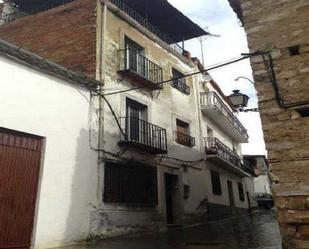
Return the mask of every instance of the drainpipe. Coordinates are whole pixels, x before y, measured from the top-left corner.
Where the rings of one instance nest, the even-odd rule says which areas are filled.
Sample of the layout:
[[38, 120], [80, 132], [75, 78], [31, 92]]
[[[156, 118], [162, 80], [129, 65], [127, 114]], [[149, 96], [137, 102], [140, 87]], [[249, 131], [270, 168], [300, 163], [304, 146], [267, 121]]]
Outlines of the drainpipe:
[[[96, 76], [97, 80], [101, 82], [99, 90], [101, 94], [104, 94], [104, 89], [105, 79], [105, 40], [107, 17], [106, 19], [107, 7], [104, 1], [97, 0], [97, 30], [96, 34], [97, 48], [97, 55]], [[104, 114], [105, 104], [101, 97], [99, 97], [99, 110], [98, 117], [99, 115], [98, 126], [98, 160], [98, 170], [97, 168], [98, 185], [97, 194], [99, 202], [101, 197], [101, 184], [102, 160], [105, 156], [103, 151], [104, 149]]]
[[[202, 126], [201, 106], [200, 101], [200, 84], [198, 78], [198, 76], [195, 76], [197, 84], [195, 88], [197, 110], [198, 116], [199, 132], [200, 146], [201, 158], [204, 158], [205, 160], [205, 155], [204, 142]], [[201, 168], [203, 167], [202, 165]], [[193, 85], [194, 87], [194, 84]]]

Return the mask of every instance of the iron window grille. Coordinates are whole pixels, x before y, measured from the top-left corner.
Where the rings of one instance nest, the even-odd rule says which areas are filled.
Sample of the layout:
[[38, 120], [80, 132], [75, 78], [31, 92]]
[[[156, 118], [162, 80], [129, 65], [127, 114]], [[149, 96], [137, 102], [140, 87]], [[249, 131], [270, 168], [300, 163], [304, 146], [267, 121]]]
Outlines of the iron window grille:
[[141, 165], [134, 163], [123, 163], [108, 161], [105, 165], [104, 192], [103, 199], [105, 203], [121, 204], [123, 205], [136, 207], [155, 208], [157, 204], [157, 172], [156, 168], [149, 166]]
[[175, 88], [181, 92], [187, 95], [190, 95], [190, 87], [186, 84], [185, 80], [181, 79], [177, 80], [173, 80], [172, 85]]
[[212, 188], [213, 194], [217, 195], [221, 195], [222, 193], [221, 182], [219, 173], [217, 171], [211, 170], [211, 174]]
[[195, 138], [187, 134], [182, 133], [178, 131], [176, 131], [176, 142], [182, 145], [190, 147], [194, 147], [195, 145]]
[[132, 48], [125, 48], [127, 49], [120, 50], [118, 51], [120, 58], [120, 71], [132, 71], [137, 74], [154, 83], [159, 83], [163, 81], [163, 73], [162, 68], [147, 58], [143, 55], [137, 50]]
[[173, 68], [172, 70], [173, 78], [175, 78], [172, 83], [172, 86], [181, 92], [187, 95], [190, 95], [190, 87], [186, 84], [186, 80], [185, 78], [179, 79], [177, 81], [176, 77], [177, 78], [185, 76], [180, 72], [177, 70]]

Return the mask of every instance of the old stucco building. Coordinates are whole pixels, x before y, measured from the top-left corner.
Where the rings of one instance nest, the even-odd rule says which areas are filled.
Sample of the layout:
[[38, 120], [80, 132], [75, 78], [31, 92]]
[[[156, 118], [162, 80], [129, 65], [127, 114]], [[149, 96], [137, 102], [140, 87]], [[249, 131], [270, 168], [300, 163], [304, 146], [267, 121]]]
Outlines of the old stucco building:
[[309, 248], [309, 146], [309, 90], [309, 47], [308, 43], [309, 37], [309, 2], [305, 0], [262, 1], [230, 0], [231, 5], [244, 25], [248, 38], [249, 48], [252, 53], [258, 51], [271, 52], [273, 60], [274, 76], [270, 78], [266, 71], [272, 66], [265, 66], [261, 56], [252, 57], [251, 61], [258, 94], [263, 127], [267, 148], [269, 152], [269, 159], [271, 171], [271, 177], [273, 184], [272, 188], [275, 198], [283, 241], [284, 248]]
[[[105, 238], [126, 234], [164, 230], [171, 226], [199, 224], [215, 219], [247, 211], [251, 204], [249, 195], [254, 192], [250, 171], [242, 164], [241, 143], [248, 143], [248, 135], [246, 130], [237, 118], [237, 112], [220, 88], [207, 73], [181, 78], [187, 74], [202, 70], [202, 65], [178, 44], [188, 39], [208, 34], [165, 0], [159, 1], [130, 0], [127, 4], [120, 0], [107, 1], [85, 0], [55, 1], [54, 5], [42, 5], [40, 1], [15, 1], [6, 1], [2, 15], [3, 24], [0, 29], [1, 38], [40, 55], [65, 67], [93, 78], [102, 83], [98, 90], [105, 95], [106, 101], [95, 94], [91, 95], [90, 102], [101, 106], [90, 113], [89, 143], [98, 156], [97, 166], [84, 164], [85, 168], [94, 169], [90, 174], [92, 181], [89, 187], [82, 182], [74, 184], [74, 191], [92, 188], [96, 197], [87, 203], [79, 203], [78, 194], [75, 199], [80, 208], [74, 212], [80, 216], [71, 228], [69, 237], [63, 233], [66, 226], [62, 223], [55, 224], [55, 217], [47, 215], [36, 233], [35, 247], [43, 248], [75, 243], [89, 239]], [[64, 208], [57, 211], [57, 220], [67, 221], [68, 213], [66, 207], [69, 203], [65, 202]], [[59, 194], [54, 200], [53, 205], [57, 205], [66, 196]], [[49, 206], [42, 205], [42, 212], [48, 213]], [[65, 178], [57, 178], [63, 184], [67, 183]], [[157, 84], [166, 80], [171, 80], [163, 84]]]

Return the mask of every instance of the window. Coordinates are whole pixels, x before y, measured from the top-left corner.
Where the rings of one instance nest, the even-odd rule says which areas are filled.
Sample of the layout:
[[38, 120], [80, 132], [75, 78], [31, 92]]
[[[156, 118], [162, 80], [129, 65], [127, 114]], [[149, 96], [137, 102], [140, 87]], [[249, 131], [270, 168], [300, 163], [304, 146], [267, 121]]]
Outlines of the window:
[[140, 45], [134, 41], [127, 37], [125, 37], [125, 48], [128, 49], [132, 49], [138, 52], [143, 54], [144, 52], [144, 48]]
[[185, 94], [190, 95], [190, 88], [186, 83], [186, 78], [182, 78], [177, 80], [177, 78], [183, 77], [184, 75], [177, 70], [173, 68], [172, 71], [173, 78], [176, 78], [176, 80], [173, 80], [172, 85], [173, 87], [177, 89], [181, 92]]
[[296, 46], [292, 46], [288, 48], [289, 54], [291, 57], [294, 56], [300, 55], [300, 45], [294, 45]]
[[243, 184], [239, 182], [238, 181], [238, 185], [239, 197], [240, 201], [245, 201], [245, 197], [244, 193]]
[[116, 162], [107, 162], [105, 166], [104, 194], [103, 200], [107, 203], [113, 203], [122, 204], [130, 206], [141, 207], [156, 207], [157, 201], [157, 172], [155, 168], [149, 166], [139, 165], [132, 163], [124, 164]]
[[127, 37], [125, 37], [125, 41], [126, 59], [126, 68], [145, 76], [147, 71], [146, 67], [145, 52], [144, 48], [132, 40]]
[[127, 97], [126, 106], [126, 114], [127, 118], [126, 129], [126, 133], [128, 137], [130, 140], [139, 142], [143, 137], [144, 131], [143, 126], [144, 128], [144, 123], [147, 119], [147, 106], [135, 101], [128, 98]]
[[187, 123], [179, 119], [176, 119], [176, 142], [183, 145], [191, 147], [195, 146], [195, 138], [191, 137], [190, 134], [190, 125]]
[[211, 170], [211, 176], [212, 186], [213, 194], [217, 195], [221, 195], [222, 193], [220, 177], [219, 173], [217, 171]]
[[208, 125], [207, 128], [207, 137], [211, 139], [212, 138], [214, 138], [214, 134], [213, 129], [211, 129]]
[[300, 109], [302, 110], [298, 110], [298, 111], [302, 118], [303, 117], [309, 117], [309, 109]]

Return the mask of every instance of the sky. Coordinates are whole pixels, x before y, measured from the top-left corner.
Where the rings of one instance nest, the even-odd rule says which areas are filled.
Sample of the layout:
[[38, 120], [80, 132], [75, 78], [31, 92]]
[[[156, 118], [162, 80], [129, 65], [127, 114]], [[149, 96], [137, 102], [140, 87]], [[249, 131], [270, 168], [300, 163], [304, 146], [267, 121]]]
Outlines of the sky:
[[[247, 40], [245, 32], [235, 14], [226, 0], [167, 0], [200, 26], [206, 29], [211, 33], [221, 37], [208, 36], [203, 39], [203, 48], [206, 68], [212, 65], [240, 57], [241, 53], [245, 53], [249, 52], [248, 47]], [[248, 108], [254, 108], [258, 106], [256, 92], [253, 85], [246, 80], [235, 81], [236, 77], [243, 76], [252, 79], [252, 71], [250, 66], [249, 59], [241, 62], [209, 72], [222, 89], [226, 95], [232, 94], [232, 90], [238, 89], [243, 93], [247, 94], [250, 98]], [[248, 130], [250, 138], [248, 144], [242, 144], [243, 154], [258, 155], [266, 154], [263, 135], [259, 113], [241, 113], [237, 116], [243, 124]], [[198, 39], [194, 39], [185, 43], [185, 49], [190, 51], [193, 57], [202, 58], [201, 54], [201, 44]]]

